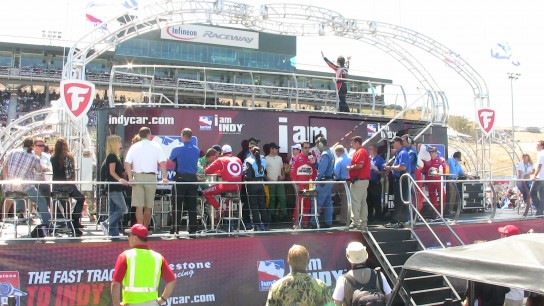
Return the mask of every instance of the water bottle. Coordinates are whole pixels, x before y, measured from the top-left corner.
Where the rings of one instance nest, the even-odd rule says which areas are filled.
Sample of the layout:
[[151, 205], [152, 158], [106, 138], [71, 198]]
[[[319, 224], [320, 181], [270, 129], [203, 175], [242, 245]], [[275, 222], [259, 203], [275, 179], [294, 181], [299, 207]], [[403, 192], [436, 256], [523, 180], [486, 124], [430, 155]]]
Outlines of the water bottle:
[[439, 174], [443, 174], [444, 172], [443, 173], [444, 170], [442, 165], [440, 165], [439, 168], [438, 172], [439, 170]]
[[14, 295], [10, 295], [9, 297], [8, 295], [8, 301], [7, 305], [10, 306], [16, 306], [17, 302], [16, 297]]

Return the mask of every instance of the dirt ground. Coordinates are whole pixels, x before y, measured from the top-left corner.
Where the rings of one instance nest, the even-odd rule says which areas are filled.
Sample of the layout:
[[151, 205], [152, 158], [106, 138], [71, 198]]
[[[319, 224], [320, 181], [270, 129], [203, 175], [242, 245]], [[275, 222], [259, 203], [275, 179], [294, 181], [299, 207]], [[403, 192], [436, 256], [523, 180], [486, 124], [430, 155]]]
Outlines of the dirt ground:
[[[491, 144], [491, 168], [493, 177], [510, 176], [514, 175], [514, 167], [511, 158], [511, 153], [509, 147], [496, 144]], [[537, 151], [536, 150], [536, 142], [540, 140], [544, 140], [544, 134], [540, 133], [516, 132], [514, 136], [516, 141], [520, 146], [515, 148], [517, 153], [520, 158], [522, 153], [528, 153], [535, 164]], [[471, 164], [466, 164], [467, 172], [474, 173], [474, 169], [471, 169]], [[461, 146], [469, 146], [475, 149], [475, 143], [464, 144]], [[456, 148], [450, 147], [449, 152], [454, 152]], [[461, 144], [457, 143], [455, 144], [459, 145]]]

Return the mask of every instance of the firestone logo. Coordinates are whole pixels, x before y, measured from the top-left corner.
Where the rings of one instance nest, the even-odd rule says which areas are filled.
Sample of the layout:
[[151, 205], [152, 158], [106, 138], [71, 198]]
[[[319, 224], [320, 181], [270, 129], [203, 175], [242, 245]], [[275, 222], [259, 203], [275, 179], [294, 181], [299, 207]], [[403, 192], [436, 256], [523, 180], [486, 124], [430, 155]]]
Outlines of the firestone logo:
[[478, 123], [482, 131], [485, 135], [489, 135], [492, 130], [493, 130], [495, 119], [495, 112], [493, 109], [487, 108], [481, 108], [477, 110]]
[[60, 100], [64, 102], [63, 104], [68, 114], [76, 121], [85, 116], [92, 105], [93, 99], [95, 92], [95, 85], [89, 82], [80, 80], [63, 80], [61, 83], [61, 95]]

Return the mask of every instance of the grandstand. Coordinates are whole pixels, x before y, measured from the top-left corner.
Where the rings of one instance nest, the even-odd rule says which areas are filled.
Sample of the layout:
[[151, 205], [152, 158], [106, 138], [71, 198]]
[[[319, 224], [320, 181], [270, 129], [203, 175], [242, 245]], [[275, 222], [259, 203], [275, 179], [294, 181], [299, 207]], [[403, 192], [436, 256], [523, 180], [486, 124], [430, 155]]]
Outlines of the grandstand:
[[[95, 84], [98, 92], [95, 108], [103, 107], [101, 98], [107, 101], [108, 89], [113, 89], [112, 100], [118, 103], [130, 102], [147, 103], [158, 95], [150, 96], [149, 91], [155, 92], [175, 104], [219, 104], [242, 105], [242, 101], [252, 101], [251, 105], [286, 108], [288, 104], [302, 102], [299, 108], [331, 110], [335, 108], [336, 94], [332, 74], [305, 70], [297, 70], [292, 60], [296, 55], [296, 37], [251, 31], [242, 31], [229, 28], [195, 25], [189, 25], [185, 28], [196, 27], [200, 30], [229, 31], [256, 36], [259, 44], [250, 48], [207, 43], [198, 43], [164, 38], [168, 29], [156, 30], [120, 44], [113, 50], [101, 55], [86, 66], [86, 79]], [[5, 42], [0, 44], [0, 82], [4, 88], [4, 105], [10, 93], [17, 89], [19, 98], [26, 96], [25, 91], [39, 99], [39, 105], [23, 106], [27, 109], [48, 106], [50, 101], [58, 97], [58, 89], [62, 76], [62, 69], [68, 50], [64, 47], [52, 45], [25, 45]], [[349, 75], [347, 100], [354, 111], [361, 112], [363, 108], [377, 105], [383, 111], [384, 99], [383, 94], [385, 86], [392, 84], [391, 80]], [[6, 114], [5, 121], [10, 122], [15, 118]]]

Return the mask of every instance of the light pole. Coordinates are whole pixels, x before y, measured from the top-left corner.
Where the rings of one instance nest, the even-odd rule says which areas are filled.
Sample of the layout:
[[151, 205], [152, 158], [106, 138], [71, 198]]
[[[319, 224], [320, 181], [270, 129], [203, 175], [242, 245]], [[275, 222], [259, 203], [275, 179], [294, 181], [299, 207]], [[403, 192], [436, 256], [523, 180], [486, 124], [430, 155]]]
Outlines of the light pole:
[[515, 146], [515, 142], [514, 115], [514, 101], [513, 82], [514, 80], [518, 80], [521, 75], [520, 73], [511, 73], [513, 72], [507, 73], [507, 74], [510, 81], [511, 89], [511, 97], [512, 129], [512, 152], [513, 172], [514, 177], [517, 177], [516, 165], [515, 156], [516, 158]]
[[512, 126], [512, 142], [513, 144], [515, 139], [514, 120], [514, 101], [513, 82], [514, 80], [518, 80], [521, 75], [520, 73], [515, 73], [509, 72], [507, 74], [510, 81], [511, 93], [511, 100]]

